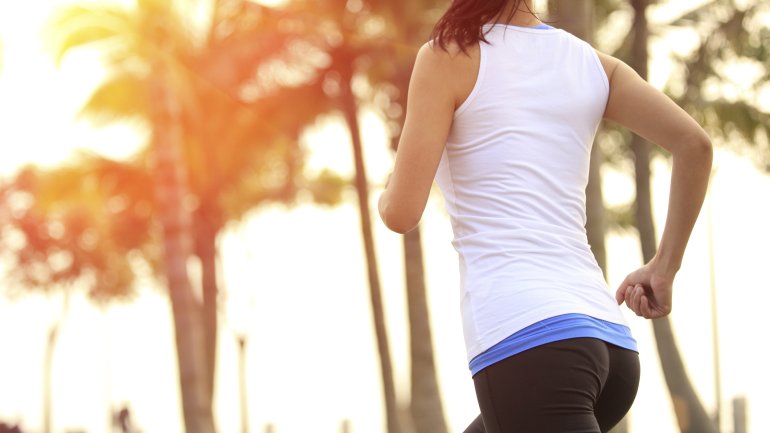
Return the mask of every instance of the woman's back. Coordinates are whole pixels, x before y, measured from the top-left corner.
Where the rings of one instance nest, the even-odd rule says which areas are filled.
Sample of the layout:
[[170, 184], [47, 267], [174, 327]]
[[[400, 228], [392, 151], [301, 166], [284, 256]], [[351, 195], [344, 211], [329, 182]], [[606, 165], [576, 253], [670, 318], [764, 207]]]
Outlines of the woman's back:
[[436, 177], [443, 192], [455, 235], [454, 245], [460, 257], [463, 300], [463, 317], [469, 360], [511, 334], [541, 320], [563, 314], [579, 313], [616, 323], [624, 323], [587, 243], [585, 229], [585, 196], [591, 147], [608, 99], [609, 89], [607, 78], [596, 54], [589, 45], [560, 29], [535, 29], [497, 24], [488, 27], [487, 43], [480, 43], [478, 79], [470, 95], [456, 112]]
[[[585, 231], [585, 190], [591, 146], [608, 98], [607, 79], [595, 54], [589, 46], [568, 33], [558, 29], [534, 29], [495, 25], [487, 36], [491, 45], [481, 44], [478, 79], [470, 96], [457, 111], [443, 157], [438, 179], [442, 186], [452, 181], [454, 188], [447, 189], [454, 197], [461, 223], [475, 217], [499, 219], [500, 229], [517, 228], [526, 223], [542, 223], [555, 230], [567, 229], [574, 235]], [[471, 220], [469, 226], [460, 227], [465, 234], [496, 228], [494, 221], [476, 228]]]

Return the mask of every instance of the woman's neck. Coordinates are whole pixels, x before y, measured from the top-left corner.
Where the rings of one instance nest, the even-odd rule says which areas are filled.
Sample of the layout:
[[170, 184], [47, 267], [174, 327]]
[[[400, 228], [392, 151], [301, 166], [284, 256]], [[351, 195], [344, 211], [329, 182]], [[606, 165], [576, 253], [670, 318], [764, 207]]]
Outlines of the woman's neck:
[[508, 7], [505, 13], [501, 14], [498, 18], [497, 23], [514, 25], [524, 27], [534, 27], [543, 23], [532, 13], [532, 4], [531, 0], [525, 0], [520, 3], [516, 12], [512, 14], [513, 3]]

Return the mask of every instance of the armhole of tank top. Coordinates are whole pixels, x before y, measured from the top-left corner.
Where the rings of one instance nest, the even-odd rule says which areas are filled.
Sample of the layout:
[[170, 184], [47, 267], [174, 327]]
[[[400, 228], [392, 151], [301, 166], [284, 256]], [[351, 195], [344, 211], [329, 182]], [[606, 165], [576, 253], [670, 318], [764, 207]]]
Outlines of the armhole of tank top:
[[610, 84], [609, 79], [602, 63], [597, 53], [594, 48], [589, 45], [589, 50], [590, 48], [591, 55], [594, 60], [598, 70], [601, 80], [605, 87], [605, 89], [608, 93], [610, 90]]
[[456, 118], [466, 111], [479, 92], [485, 72], [487, 59], [485, 43], [481, 40], [479, 43], [479, 68], [474, 86], [471, 92], [464, 102], [455, 110], [454, 118]]

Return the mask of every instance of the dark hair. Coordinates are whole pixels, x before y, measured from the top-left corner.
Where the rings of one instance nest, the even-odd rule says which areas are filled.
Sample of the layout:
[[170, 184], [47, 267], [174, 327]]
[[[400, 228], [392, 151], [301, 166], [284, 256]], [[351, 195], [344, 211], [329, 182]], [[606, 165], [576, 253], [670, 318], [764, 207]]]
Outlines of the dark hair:
[[[441, 49], [446, 51], [449, 44], [456, 43], [462, 52], [466, 52], [467, 48], [482, 41], [487, 42], [483, 26], [488, 23], [504, 18], [510, 21], [523, 3], [528, 10], [529, 7], [524, 0], [453, 0], [452, 4], [435, 26], [430, 37]], [[512, 7], [507, 17], [502, 17], [509, 3]]]

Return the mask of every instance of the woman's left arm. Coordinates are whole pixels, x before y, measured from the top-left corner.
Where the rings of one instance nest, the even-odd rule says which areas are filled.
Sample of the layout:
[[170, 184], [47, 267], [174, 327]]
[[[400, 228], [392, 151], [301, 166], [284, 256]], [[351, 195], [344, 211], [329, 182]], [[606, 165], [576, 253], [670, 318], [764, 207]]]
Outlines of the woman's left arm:
[[431, 188], [451, 126], [458, 99], [459, 78], [463, 75], [454, 73], [471, 59], [463, 53], [451, 53], [425, 43], [418, 53], [410, 83], [405, 123], [396, 154], [394, 169], [384, 192], [380, 197], [378, 209], [382, 220], [389, 229], [399, 233], [405, 233], [417, 226], [425, 208]]

